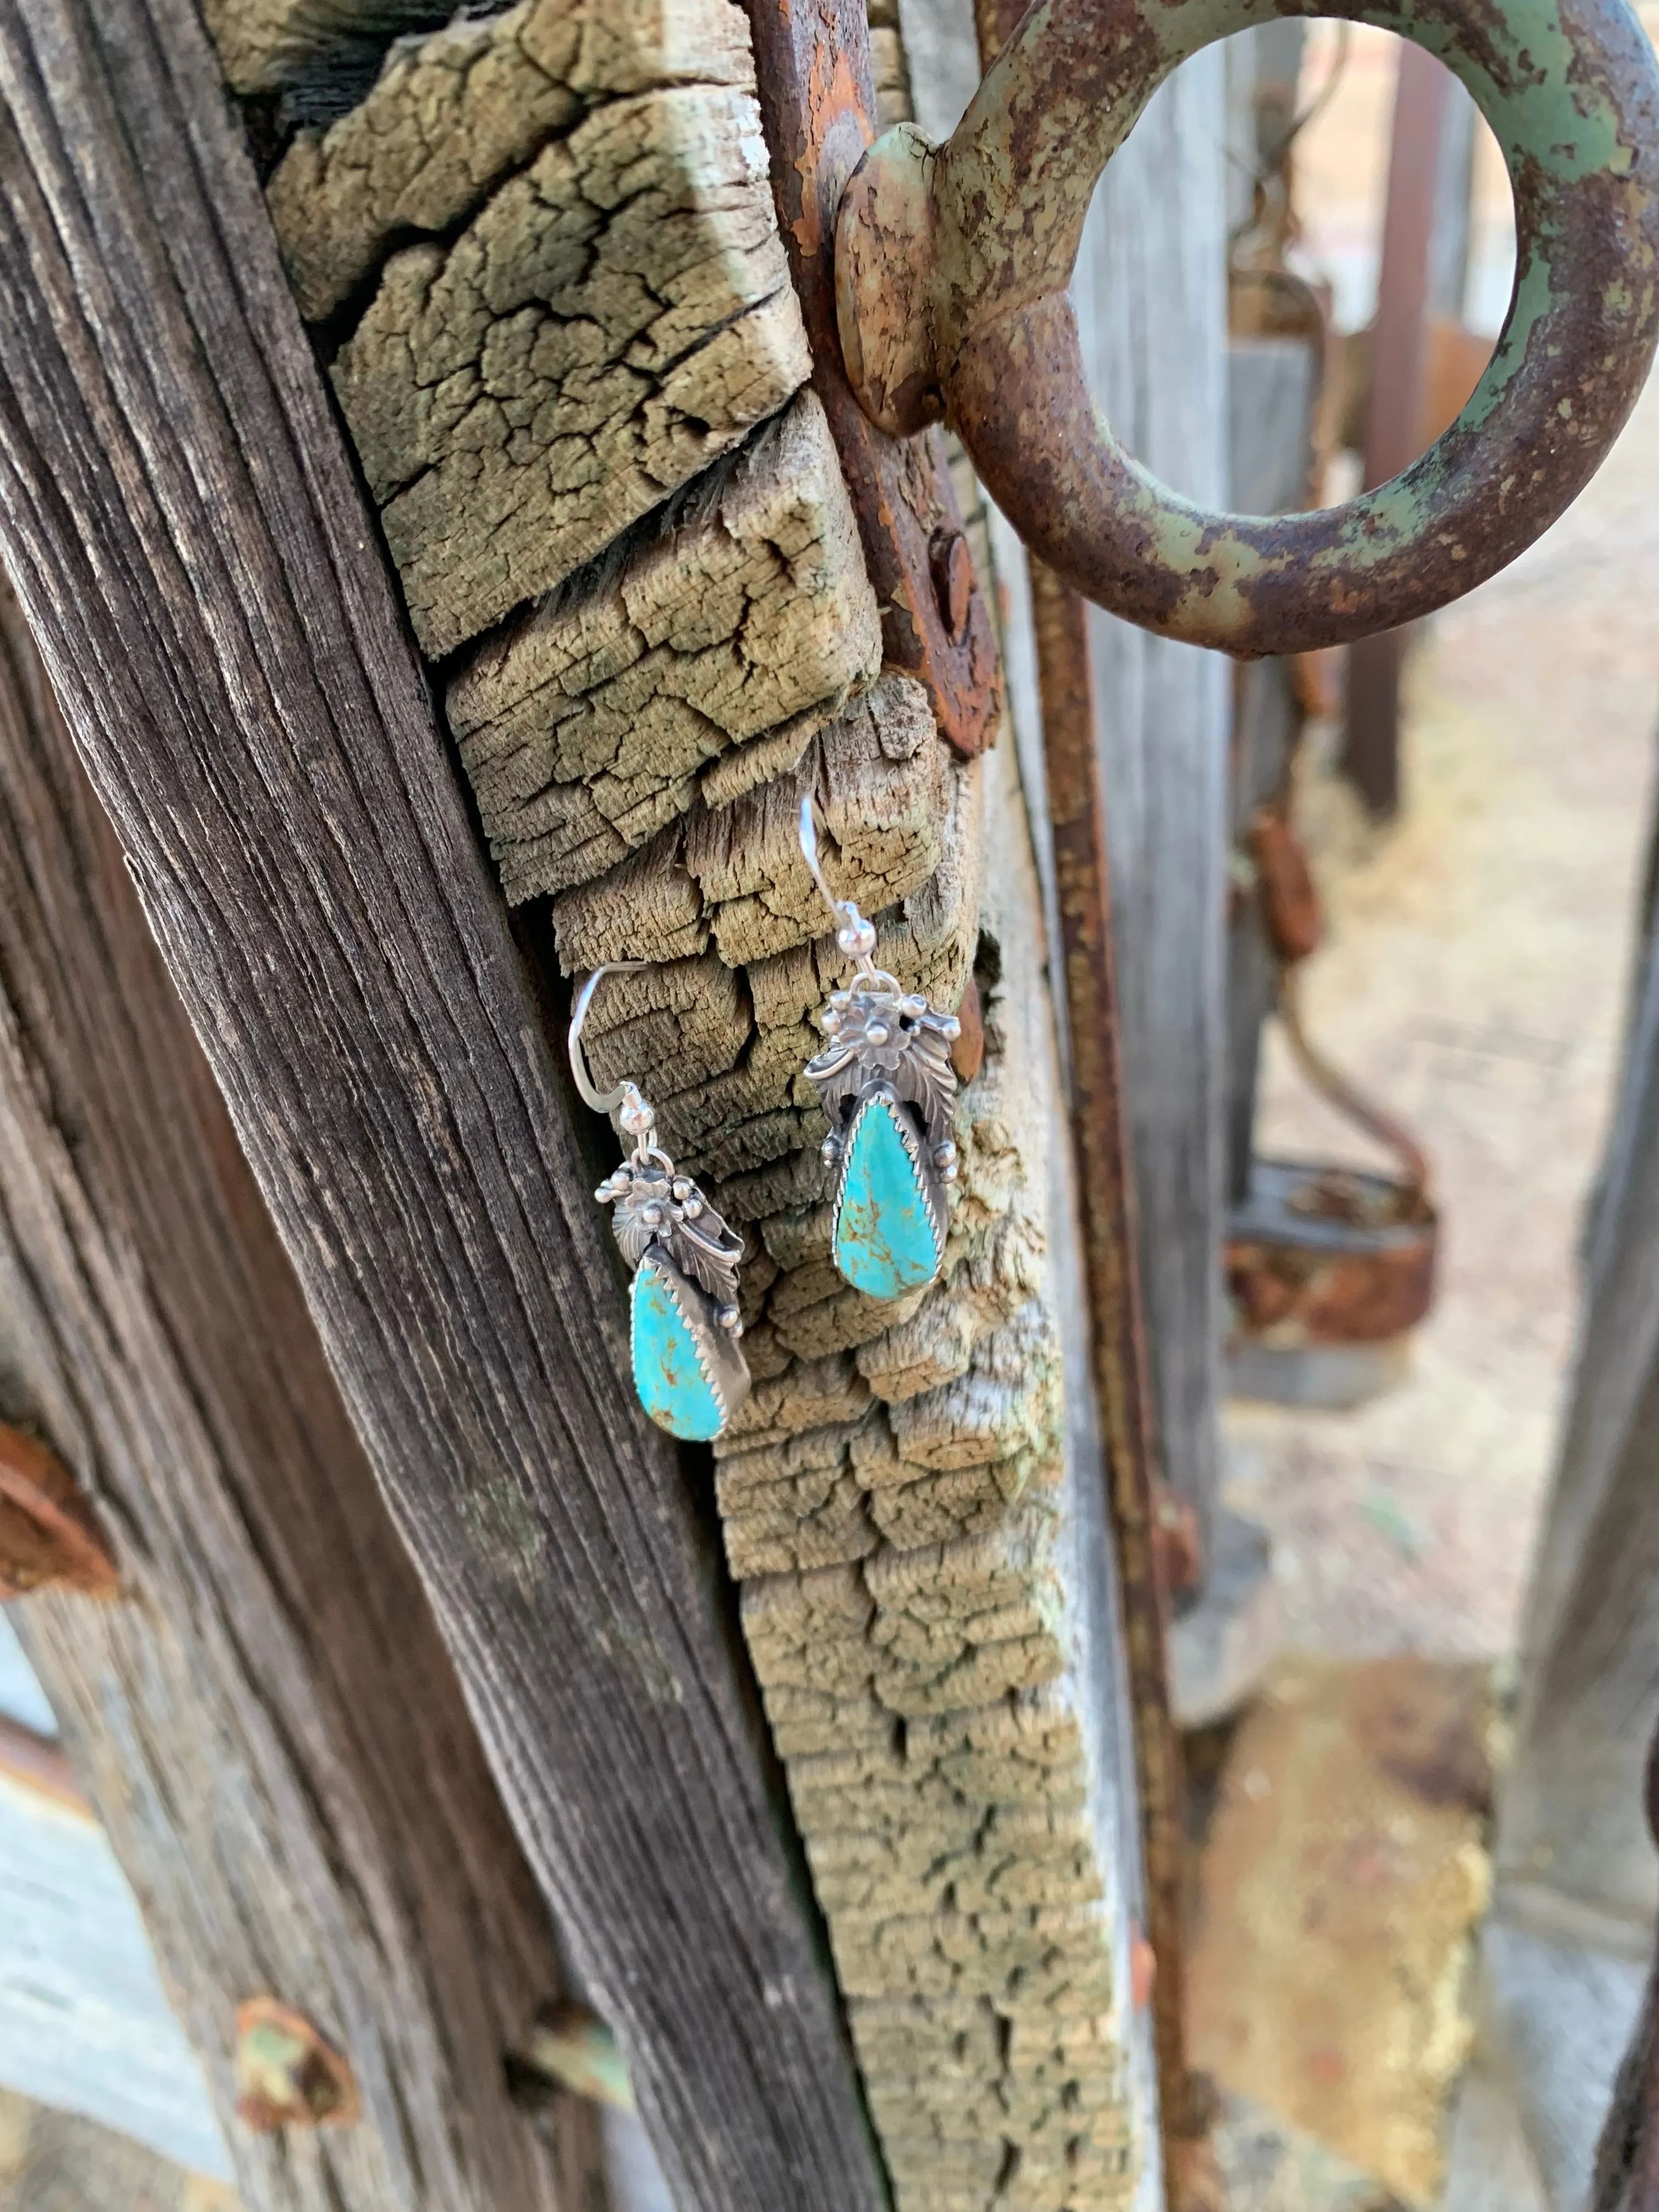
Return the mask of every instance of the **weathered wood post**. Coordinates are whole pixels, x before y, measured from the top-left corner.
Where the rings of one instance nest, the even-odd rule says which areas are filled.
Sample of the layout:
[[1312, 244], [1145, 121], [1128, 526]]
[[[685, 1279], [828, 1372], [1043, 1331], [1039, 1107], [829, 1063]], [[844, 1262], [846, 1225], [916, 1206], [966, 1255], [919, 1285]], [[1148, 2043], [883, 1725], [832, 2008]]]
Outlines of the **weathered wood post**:
[[[1230, 680], [1225, 659], [1091, 608], [1088, 629], [1103, 779], [1123, 1013], [1123, 1041], [1159, 1458], [1164, 1479], [1194, 1515], [1200, 1560], [1212, 1559], [1220, 1532], [1221, 1249], [1224, 1224], [1226, 820]], [[1206, 507], [1229, 505], [1223, 54], [1216, 46], [1193, 58], [1158, 93], [1106, 174], [1094, 204], [1078, 270], [1078, 311], [1092, 388], [1109, 419], [1143, 464]], [[1171, 1644], [1178, 1705], [1206, 1707], [1209, 1637], [1178, 1617]], [[1177, 1613], [1189, 1616], [1205, 1596], [1203, 1584], [1181, 1594]]]
[[[593, 2108], [564, 2100], [548, 2141], [507, 2100], [504, 2062], [562, 1989], [553, 1933], [501, 1812], [423, 1593], [389, 1522], [301, 1297], [15, 604], [0, 586], [0, 1419], [47, 1439], [92, 1500], [119, 1577], [112, 1598], [58, 1593], [46, 1576], [10, 1612], [145, 1914], [183, 2024], [202, 2057], [249, 2203], [375, 2212], [508, 2204], [554, 2211], [605, 2185]], [[304, 2014], [349, 2066], [363, 2115], [356, 2125], [307, 2127], [300, 2101], [286, 2142], [238, 2118], [237, 2008], [268, 1995]], [[27, 1525], [0, 1513], [0, 1575]]]
[[515, 1824], [595, 2001], [619, 2031], [647, 2121], [681, 2207], [877, 2206], [883, 2192], [830, 1985], [763, 1766], [693, 1494], [629, 1389], [616, 1285], [535, 986], [512, 941], [278, 260], [270, 222], [200, 27], [184, 0], [73, 6], [45, 0], [0, 21], [0, 487], [6, 557], [83, 759], [115, 822], [149, 921], [203, 1042], [403, 1536], [414, 1553]]
[[[997, 314], [988, 340], [906, 301], [886, 251], [950, 237], [926, 195], [995, 151], [1000, 78], [930, 164], [908, 137], [860, 166], [878, 116], [863, 9], [850, 1], [534, 0], [379, 50], [426, 6], [344, 17], [304, 0], [216, 0], [221, 76], [186, 0], [23, 0], [0, 21], [0, 538], [58, 695], [454, 1663], [493, 1771], [575, 1968], [615, 2027], [679, 2209], [947, 2212], [1116, 2206], [1160, 2181], [1131, 1921], [1139, 1902], [1118, 1613], [1098, 1438], [1127, 1409], [1092, 1404], [1027, 808], [1000, 715], [971, 482], [958, 501], [927, 375], [886, 387], [921, 415], [890, 416], [846, 295], [866, 247], [886, 337], [953, 343], [951, 421], [1023, 528], [1071, 581], [1190, 641], [1279, 652], [1413, 610], [1445, 584], [1421, 560], [1470, 519], [1480, 474], [1454, 434], [1446, 484], [1352, 592], [1374, 511], [1266, 525], [1197, 517], [1133, 475], [1094, 416], [1050, 408], [1007, 432], [1034, 318], [1067, 344], [1068, 222], [1158, 71], [1102, 38], [1090, 3], [1030, 15], [1055, 167], [986, 169], [969, 202], [1010, 226], [951, 297]], [[669, 1450], [631, 1392], [623, 1282], [589, 1191], [607, 1133], [569, 1109], [562, 979], [619, 960], [592, 1001], [588, 1048], [600, 1085], [643, 1084], [660, 1141], [746, 1237], [739, 1299], [752, 1388], [707, 1462]], [[881, 965], [953, 1024], [955, 1200], [933, 1279], [890, 1300], [854, 1288], [836, 1268], [834, 1165], [809, 1060], [848, 957], [798, 838], [812, 801], [834, 896], [871, 915]], [[1632, 287], [1542, 310], [1504, 437], [1525, 444], [1540, 413], [1563, 458], [1504, 520], [1522, 538], [1593, 465], [1649, 337]], [[1632, 186], [1567, 167], [1551, 203], [1576, 239]], [[1557, 407], [1566, 318], [1602, 379], [1580, 415]], [[1158, 15], [1163, 66], [1217, 26], [1185, 0]], [[1057, 451], [1107, 472], [1080, 502], [1043, 501]], [[923, 225], [858, 223], [885, 176]], [[1063, 216], [1039, 252], [1007, 188]], [[1625, 128], [1603, 66], [1597, 127]], [[1541, 0], [1553, 55], [1582, 58]], [[1226, 571], [1194, 566], [1199, 523]]]
[[[748, 27], [726, 0], [635, 16], [546, 0], [401, 50], [333, 121], [279, 146], [267, 198], [512, 900], [549, 896], [556, 960], [651, 959], [595, 1002], [593, 1065], [647, 1082], [665, 1140], [744, 1231], [751, 1399], [719, 1455], [714, 1495], [746, 1637], [827, 1926], [886, 2172], [907, 2208], [982, 2203], [1015, 2172], [1029, 2200], [1113, 2204], [1158, 2174], [1129, 1969], [1135, 1856], [1132, 1773], [1120, 1750], [1111, 1567], [1085, 1383], [1061, 1375], [1070, 1212], [1049, 1143], [1056, 1080], [1030, 863], [1010, 751], [978, 758], [989, 703], [949, 690], [949, 650], [983, 622], [947, 533], [934, 612], [872, 579], [910, 573], [848, 492], [895, 483], [929, 562], [948, 495], [853, 417], [821, 309], [833, 206], [861, 140], [836, 140], [821, 181], [777, 150], [820, 113], [777, 97], [792, 58], [767, 48], [781, 237], [756, 111]], [[291, 308], [267, 224], [184, 6], [30, 7], [7, 28], [0, 351], [9, 403], [0, 492], [21, 590], [461, 1673], [506, 1797], [593, 1996], [616, 2025], [679, 2204], [867, 2204], [881, 2189], [705, 1565], [696, 1477], [646, 1432], [624, 1392], [619, 1294], [549, 1049], [558, 986], [520, 966]], [[822, 1120], [801, 1073], [839, 959], [793, 829], [803, 791], [817, 792], [837, 885], [878, 916], [882, 961], [964, 1020], [957, 1218], [938, 1289], [893, 1310], [846, 1289], [830, 1266]], [[227, 64], [273, 126], [331, 82], [330, 26], [303, 9], [221, 8]], [[872, 114], [861, 30], [827, 15], [807, 58], [846, 53], [837, 94]]]
[[1482, 1943], [1492, 2038], [1553, 2209], [1583, 2202], [1601, 2114], [1641, 1996], [1659, 1917], [1659, 1867], [1648, 1821], [1644, 1766], [1659, 1709], [1659, 969], [1650, 951], [1587, 1247], [1577, 1358], [1522, 1633], [1522, 1686], [1515, 1754], [1499, 1807], [1495, 1907]]

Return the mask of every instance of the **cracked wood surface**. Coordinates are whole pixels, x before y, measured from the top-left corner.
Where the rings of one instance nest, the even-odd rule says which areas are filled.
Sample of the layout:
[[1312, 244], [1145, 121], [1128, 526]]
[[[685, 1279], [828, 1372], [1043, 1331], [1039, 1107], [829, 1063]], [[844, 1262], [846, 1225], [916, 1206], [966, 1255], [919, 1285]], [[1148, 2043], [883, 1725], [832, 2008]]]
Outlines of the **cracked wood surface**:
[[[750, 84], [727, 82], [742, 26], [731, 0], [704, 0], [712, 36], [710, 78], [603, 100], [496, 188], [453, 242], [406, 245], [386, 262], [375, 294], [333, 362], [334, 384], [375, 500], [422, 650], [439, 659], [560, 581], [785, 403], [811, 374], [805, 332], [773, 213], [767, 155]], [[290, 262], [306, 228], [290, 226]], [[650, 10], [634, 26], [647, 38]]]
[[[982, 915], [986, 1054], [956, 1115], [962, 1178], [941, 1283], [851, 1350], [795, 1362], [761, 1381], [716, 1455], [728, 1559], [743, 1583], [744, 1624], [830, 1930], [869, 2094], [902, 2212], [1071, 2212], [1128, 2202], [1135, 2184], [1124, 2021], [1122, 1838], [1108, 1808], [1103, 1735], [1086, 1680], [1103, 1657], [1080, 1523], [1100, 1512], [1099, 1468], [1066, 1452], [1051, 1238], [1068, 1231], [1053, 1215], [1043, 1140], [1055, 1115], [1054, 1048], [1042, 986], [1036, 887], [1009, 759], [995, 753], [984, 763], [993, 818]], [[775, 1335], [789, 1285], [827, 1266], [828, 1212], [821, 1202], [761, 1223], [769, 1254], [788, 1263], [765, 1302]]]
[[879, 615], [860, 555], [854, 520], [820, 402], [809, 391], [745, 447], [735, 462], [697, 482], [696, 520], [671, 528], [619, 569], [544, 602], [483, 651], [449, 690], [448, 711], [510, 900], [562, 890], [602, 873], [690, 807], [695, 793], [717, 806], [796, 763], [817, 729], [878, 674], [881, 651]]
[[535, 985], [520, 963], [289, 294], [253, 172], [230, 131], [217, 73], [187, 0], [22, 0], [0, 15], [0, 502], [6, 559], [94, 786], [112, 816], [153, 931], [193, 1019], [400, 1532], [417, 1563], [504, 1797], [580, 1975], [619, 2034], [656, 2150], [684, 2212], [874, 2212], [883, 2196], [840, 2027], [757, 1747], [694, 1503], [679, 1462], [632, 1400], [614, 1254], [592, 1206]]
[[368, 97], [326, 130], [305, 129], [293, 141], [268, 185], [268, 201], [301, 311], [311, 321], [328, 317], [371, 274], [392, 242], [409, 243], [412, 233], [440, 237], [472, 212], [489, 186], [605, 99], [681, 85], [753, 88], [744, 21], [727, 0], [523, 0], [504, 14], [479, 20], [459, 16], [433, 37], [395, 47]]
[[[15, 605], [0, 584], [0, 1418], [37, 1425], [65, 1456], [116, 1539], [125, 1594], [114, 1605], [40, 1593], [9, 1609], [136, 1894], [183, 2025], [201, 2055], [246, 2204], [301, 2212], [574, 2212], [606, 2199], [596, 2113], [562, 2099], [550, 2136], [509, 2102], [502, 2064], [562, 1982], [548, 1918], [505, 1819], [419, 1581], [391, 1524], [289, 1266]], [[237, 2120], [233, 2064], [236, 2006], [265, 1990], [301, 2008], [351, 2062], [365, 2106], [362, 2124], [277, 2143]]]
[[[1081, 1677], [1098, 1659], [1075, 1530], [1099, 1468], [1067, 1462], [1042, 1133], [1053, 1122], [1055, 1081], [1036, 921], [1036, 895], [1011, 763], [995, 756], [951, 768], [975, 829], [963, 950], [988, 962], [985, 1062], [957, 1103], [960, 1183], [939, 1285], [890, 1304], [851, 1291], [830, 1264], [828, 1178], [815, 1149], [824, 1126], [799, 1071], [818, 1037], [811, 1020], [845, 963], [825, 939], [738, 969], [712, 951], [603, 982], [594, 1001], [589, 1053], [601, 1082], [630, 1071], [646, 1083], [674, 1157], [703, 1173], [727, 1171], [710, 1194], [751, 1231], [744, 1285], [753, 1395], [715, 1455], [727, 1563], [743, 1587], [745, 1629], [829, 1927], [864, 2076], [902, 2212], [1072, 2212], [1126, 2202], [1134, 2188], [1123, 2025], [1121, 1839], [1103, 1807], [1102, 1751]], [[623, 868], [603, 884], [620, 936], [647, 934], [650, 894]], [[849, 842], [829, 851], [832, 881], [873, 908], [883, 880], [860, 871]], [[917, 947], [890, 911], [877, 957], [913, 981]], [[594, 947], [571, 944], [559, 901], [553, 911], [562, 955], [580, 966]], [[968, 980], [962, 963], [933, 994], [951, 1005]], [[915, 696], [921, 687], [888, 676], [872, 696]], [[977, 827], [988, 805], [998, 828], [988, 842]]]
[[664, 961], [696, 956], [713, 945], [725, 965], [738, 968], [807, 943], [822, 934], [827, 910], [800, 849], [799, 829], [802, 798], [815, 793], [828, 848], [826, 875], [838, 895], [854, 897], [864, 911], [877, 913], [918, 891], [935, 875], [944, 860], [951, 769], [935, 738], [932, 713], [921, 687], [908, 678], [887, 679], [851, 712], [826, 725], [792, 772], [722, 807], [698, 807], [611, 876], [563, 893], [553, 902], [552, 915], [562, 960], [573, 971], [629, 957]]

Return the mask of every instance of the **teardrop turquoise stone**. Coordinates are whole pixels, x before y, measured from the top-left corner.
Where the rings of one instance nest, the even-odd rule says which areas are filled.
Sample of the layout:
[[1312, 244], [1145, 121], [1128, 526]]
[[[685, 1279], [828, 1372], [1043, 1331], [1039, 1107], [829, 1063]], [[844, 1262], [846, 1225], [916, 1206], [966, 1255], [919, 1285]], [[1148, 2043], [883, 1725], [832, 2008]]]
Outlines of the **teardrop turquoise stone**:
[[699, 1356], [696, 1336], [677, 1300], [668, 1276], [647, 1255], [635, 1272], [631, 1290], [632, 1358], [636, 1392], [648, 1416], [668, 1432], [684, 1440], [708, 1441], [719, 1437], [725, 1424], [720, 1404]]
[[919, 1170], [901, 1137], [896, 1108], [890, 1099], [871, 1098], [859, 1109], [847, 1148], [834, 1238], [834, 1261], [839, 1273], [852, 1285], [878, 1297], [893, 1298], [933, 1280], [940, 1263], [939, 1241]]

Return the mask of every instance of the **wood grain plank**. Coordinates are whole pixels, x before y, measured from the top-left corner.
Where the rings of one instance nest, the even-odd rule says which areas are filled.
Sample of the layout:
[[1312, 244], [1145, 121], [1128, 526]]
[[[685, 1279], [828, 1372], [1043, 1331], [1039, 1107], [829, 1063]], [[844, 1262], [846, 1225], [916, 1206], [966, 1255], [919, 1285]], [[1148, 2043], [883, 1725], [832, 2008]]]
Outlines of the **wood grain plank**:
[[[1179, 1493], [1195, 1505], [1207, 1544], [1218, 1485], [1224, 1089], [1226, 665], [1219, 656], [1181, 646], [1091, 608], [1089, 639], [1105, 793], [1141, 1256], [1162, 1471]], [[1222, 54], [1211, 48], [1160, 90], [1101, 184], [1081, 251], [1075, 284], [1091, 386], [1113, 426], [1142, 462], [1190, 497], [1226, 505]]]
[[[396, 1537], [283, 1252], [14, 601], [0, 585], [0, 1408], [43, 1428], [96, 1493], [121, 1555], [126, 1601], [111, 1605], [39, 1594], [9, 1608], [148, 1922], [174, 2003], [205, 2064], [251, 2204], [377, 2212], [573, 2205], [601, 2163], [593, 2115], [569, 2101], [545, 2143], [507, 2100], [501, 2062], [563, 1982], [548, 1918], [507, 1826], [416, 1576]], [[45, 1846], [14, 1936], [33, 1960], [22, 1980], [80, 1996], [74, 2031], [100, 2022], [82, 1993], [97, 1985], [114, 2095], [142, 2112], [178, 2064], [141, 2015], [155, 1974], [123, 1898], [99, 1917], [108, 1881], [88, 1881], [82, 1910], [44, 1877]], [[232, 2063], [236, 2004], [267, 1990], [314, 2017], [359, 2074], [367, 2118], [289, 2155], [236, 2123]], [[87, 2096], [100, 2060], [46, 2016], [31, 2039], [29, 2087], [58, 2097], [79, 2063]]]
[[640, 1415], [629, 1386], [619, 1284], [532, 985], [517, 957], [283, 274], [252, 171], [230, 131], [213, 61], [186, 0], [26, 0], [0, 21], [0, 485], [6, 554], [94, 782], [115, 820], [148, 915], [202, 1039], [401, 1531], [416, 1556], [508, 1807], [594, 2000], [617, 2027], [653, 2138], [683, 2212], [874, 2208], [883, 2195], [842, 2035], [722, 1609], [686, 1469]]

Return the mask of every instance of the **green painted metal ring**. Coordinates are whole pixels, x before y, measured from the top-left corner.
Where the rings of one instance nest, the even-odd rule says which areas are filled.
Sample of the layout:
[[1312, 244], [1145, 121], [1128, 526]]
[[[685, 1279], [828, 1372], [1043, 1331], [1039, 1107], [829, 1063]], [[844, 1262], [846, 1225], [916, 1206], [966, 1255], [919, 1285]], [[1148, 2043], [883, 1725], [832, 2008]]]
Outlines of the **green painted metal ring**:
[[[1086, 597], [1146, 627], [1237, 654], [1285, 653], [1339, 642], [1413, 621], [1468, 590], [1511, 560], [1571, 503], [1610, 447], [1647, 375], [1659, 331], [1659, 73], [1650, 41], [1624, 0], [1381, 0], [1346, 7], [1227, 0], [1038, 0], [994, 65], [951, 142], [925, 156], [927, 232], [920, 277], [927, 289], [931, 405], [908, 396], [913, 416], [943, 411], [1025, 542]], [[1268, 519], [1206, 513], [1172, 491], [1124, 453], [1087, 392], [1076, 325], [1066, 293], [1096, 180], [1160, 82], [1185, 58], [1272, 15], [1334, 15], [1386, 27], [1427, 48], [1462, 81], [1492, 126], [1510, 169], [1517, 215], [1517, 272], [1510, 308], [1492, 363], [1462, 416], [1424, 455], [1390, 483], [1337, 507]], [[872, 151], [877, 177], [891, 134]]]

